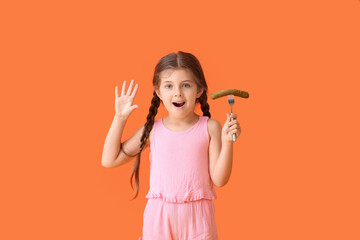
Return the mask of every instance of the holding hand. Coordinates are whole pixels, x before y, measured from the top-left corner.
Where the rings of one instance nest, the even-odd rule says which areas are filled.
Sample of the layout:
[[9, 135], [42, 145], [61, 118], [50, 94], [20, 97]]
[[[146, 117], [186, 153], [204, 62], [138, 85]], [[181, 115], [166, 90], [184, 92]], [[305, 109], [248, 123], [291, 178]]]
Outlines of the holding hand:
[[131, 92], [134, 84], [134, 80], [132, 80], [130, 84], [129, 88], [126, 94], [125, 93], [126, 85], [126, 81], [123, 82], [123, 83], [121, 95], [120, 97], [118, 91], [118, 86], [115, 87], [115, 115], [121, 117], [128, 118], [128, 117], [134, 109], [140, 107], [137, 105], [132, 105], [138, 88], [138, 84], [136, 84], [134, 89], [132, 93]]
[[[227, 113], [226, 112], [227, 118], [227, 119], [222, 129], [222, 141], [231, 142], [233, 142], [232, 138], [232, 134], [236, 134], [236, 138], [237, 137], [241, 134], [241, 129], [239, 124], [237, 120], [236, 121], [237, 115], [238, 114], [233, 114], [231, 115]], [[231, 121], [231, 118], [233, 118], [233, 121]]]

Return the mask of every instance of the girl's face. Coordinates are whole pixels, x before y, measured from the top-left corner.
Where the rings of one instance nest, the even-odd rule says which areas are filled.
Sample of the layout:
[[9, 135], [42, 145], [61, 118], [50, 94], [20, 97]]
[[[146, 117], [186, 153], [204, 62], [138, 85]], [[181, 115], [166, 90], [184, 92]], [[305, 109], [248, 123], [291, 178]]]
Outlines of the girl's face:
[[161, 73], [160, 78], [160, 84], [159, 88], [155, 90], [157, 94], [162, 101], [168, 112], [175, 117], [182, 118], [190, 115], [194, 113], [196, 98], [200, 97], [203, 92], [203, 89], [199, 89], [196, 84], [195, 79], [190, 71], [183, 69], [179, 69], [175, 70], [169, 69]]

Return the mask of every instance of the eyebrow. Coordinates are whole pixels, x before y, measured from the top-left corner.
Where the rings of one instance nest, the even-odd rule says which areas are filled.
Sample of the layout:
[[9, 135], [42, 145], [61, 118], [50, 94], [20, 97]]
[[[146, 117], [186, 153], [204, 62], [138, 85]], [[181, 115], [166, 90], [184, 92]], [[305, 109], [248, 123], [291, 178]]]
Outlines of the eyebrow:
[[[191, 80], [182, 80], [184, 81], [180, 81], [183, 82], [194, 82]], [[162, 83], [168, 83], [166, 82], [170, 83], [174, 83], [171, 81], [165, 81]]]

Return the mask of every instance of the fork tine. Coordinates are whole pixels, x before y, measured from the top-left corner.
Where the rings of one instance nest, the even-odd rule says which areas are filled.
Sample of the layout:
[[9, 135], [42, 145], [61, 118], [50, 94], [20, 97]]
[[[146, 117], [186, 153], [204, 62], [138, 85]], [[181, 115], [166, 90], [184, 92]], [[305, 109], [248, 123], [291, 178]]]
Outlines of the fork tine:
[[228, 103], [232, 106], [235, 102], [235, 100], [234, 95], [228, 95]]

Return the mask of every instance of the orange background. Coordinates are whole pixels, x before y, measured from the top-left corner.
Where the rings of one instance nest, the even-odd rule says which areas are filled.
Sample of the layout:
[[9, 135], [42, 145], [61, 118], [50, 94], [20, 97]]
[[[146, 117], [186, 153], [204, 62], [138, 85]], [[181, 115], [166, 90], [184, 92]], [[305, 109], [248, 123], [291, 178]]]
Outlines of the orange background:
[[[130, 201], [134, 194], [129, 182], [133, 161], [119, 168], [108, 169], [101, 166], [102, 147], [114, 115], [114, 87], [134, 78], [140, 87], [134, 103], [140, 105], [130, 117], [123, 136], [124, 141], [145, 122], [152, 94], [152, 75], [157, 61], [166, 54], [180, 50], [194, 54], [202, 64], [210, 93], [227, 88], [235, 88], [249, 92], [250, 99], [235, 98], [234, 112], [238, 114], [242, 132], [235, 145], [232, 175], [227, 185], [216, 189], [219, 198], [215, 202], [219, 239], [262, 239], [360, 239], [359, 182], [359, 152], [360, 6], [359, 0], [317, 0], [295, 1], [281, 0], [225, 1], [4, 1], [0, 4], [1, 43], [0, 47], [1, 109], [1, 179], [0, 239], [138, 239], [142, 232], [142, 219], [149, 183], [149, 149], [143, 152], [140, 173], [140, 193], [136, 200]], [[211, 116], [223, 124], [230, 109], [225, 98], [217, 100], [209, 100]], [[164, 117], [165, 112], [163, 105], [157, 118]]]

